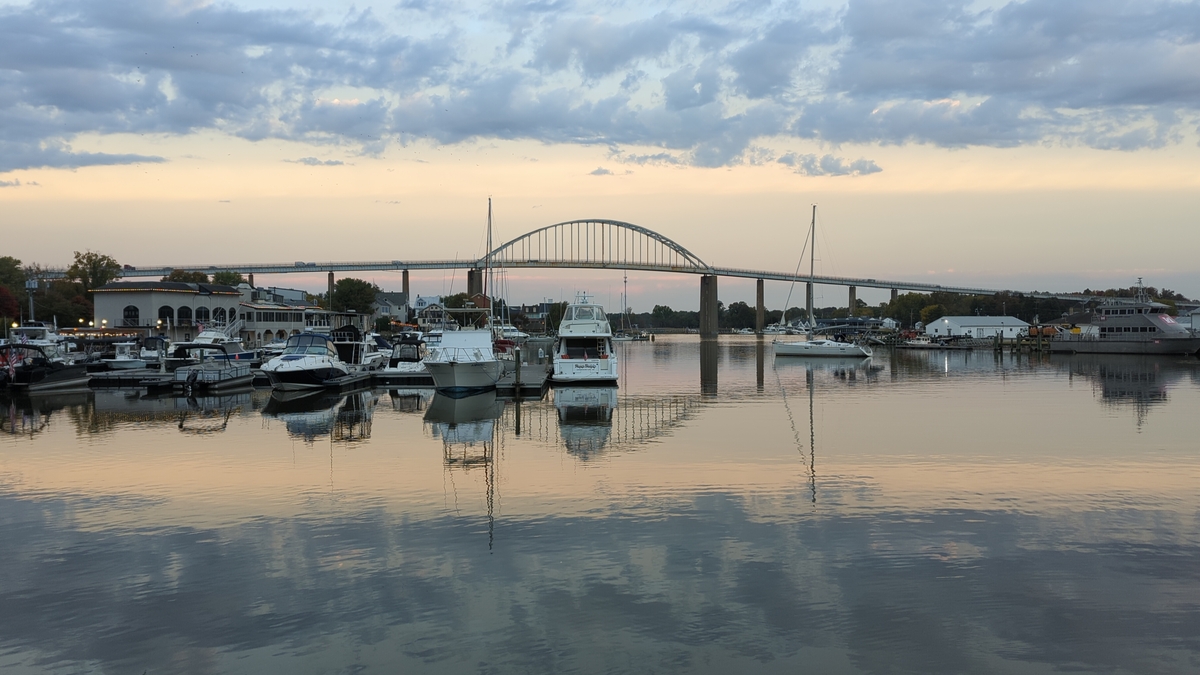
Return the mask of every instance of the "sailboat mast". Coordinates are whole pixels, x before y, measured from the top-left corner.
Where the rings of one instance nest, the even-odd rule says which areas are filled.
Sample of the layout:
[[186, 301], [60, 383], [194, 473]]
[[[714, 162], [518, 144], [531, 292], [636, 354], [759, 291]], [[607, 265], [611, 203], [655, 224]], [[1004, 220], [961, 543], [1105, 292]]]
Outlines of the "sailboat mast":
[[815, 322], [813, 306], [813, 295], [815, 288], [815, 224], [816, 204], [813, 204], [812, 211], [812, 217], [810, 229], [810, 279], [806, 293], [807, 299], [807, 306], [809, 317], [809, 334], [812, 334], [815, 327]]

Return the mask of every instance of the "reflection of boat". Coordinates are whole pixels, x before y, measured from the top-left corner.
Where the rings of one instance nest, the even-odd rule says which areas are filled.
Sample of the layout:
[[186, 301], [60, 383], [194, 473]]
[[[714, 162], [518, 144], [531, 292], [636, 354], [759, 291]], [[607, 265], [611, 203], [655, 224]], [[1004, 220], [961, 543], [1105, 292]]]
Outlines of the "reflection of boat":
[[1050, 359], [1052, 364], [1074, 375], [1085, 377], [1095, 384], [1102, 403], [1109, 405], [1134, 408], [1140, 422], [1152, 407], [1167, 403], [1170, 385], [1195, 369], [1181, 367], [1175, 358], [1150, 355], [1105, 355], [1095, 354], [1063, 355], [1051, 354]]
[[803, 367], [812, 370], [820, 370], [837, 372], [844, 371], [858, 371], [871, 369], [872, 358], [851, 356], [843, 357], [831, 357], [827, 356], [815, 357], [805, 357], [801, 356], [776, 362], [780, 366], [786, 368], [793, 366]]
[[137, 344], [132, 342], [114, 344], [115, 353], [113, 358], [103, 358], [101, 360], [109, 370], [141, 369], [146, 367], [146, 361], [140, 357], [140, 350], [135, 354]]
[[553, 378], [555, 382], [616, 382], [619, 376], [617, 355], [612, 347], [612, 334], [611, 325], [601, 306], [592, 303], [585, 293], [576, 296], [575, 302], [567, 307], [559, 327], [558, 338], [553, 361]]
[[90, 378], [86, 364], [69, 363], [60, 358], [55, 345], [9, 344], [0, 346], [0, 387], [9, 389], [15, 393], [35, 394], [41, 392], [86, 389]]
[[407, 413], [423, 411], [434, 395], [433, 391], [427, 388], [393, 388], [388, 391], [393, 410]]
[[1092, 324], [1080, 328], [1079, 332], [1064, 332], [1049, 341], [1050, 353], [1094, 353], [1098, 354], [1191, 355], [1200, 352], [1200, 338], [1169, 314], [1167, 305], [1151, 301], [1145, 292], [1139, 277], [1136, 296], [1133, 302], [1110, 301], [1096, 308], [1092, 314]]
[[616, 387], [559, 387], [554, 390], [554, 403], [557, 413], [561, 438], [568, 451], [585, 458], [600, 451], [608, 442], [612, 427], [614, 411], [618, 400]]
[[[800, 342], [773, 342], [776, 356], [804, 356], [821, 357], [872, 356], [872, 350], [865, 345], [854, 344], [822, 339], [814, 339], [814, 334], [811, 327], [816, 325], [810, 296], [808, 304], [809, 319], [808, 323], [810, 327], [806, 341]], [[815, 226], [816, 204], [813, 205], [810, 239], [810, 289], [815, 279]]]
[[266, 374], [273, 388], [277, 390], [306, 390], [321, 389], [327, 386], [329, 381], [350, 374], [349, 366], [341, 360], [332, 340], [329, 336], [317, 333], [301, 333], [290, 337], [282, 355], [275, 357], [262, 366], [261, 371]]
[[53, 413], [68, 408], [83, 408], [89, 405], [94, 394], [91, 390], [76, 390], [74, 391], [53, 392], [29, 396], [22, 396], [0, 399], [0, 432], [9, 434], [32, 435], [45, 430]]
[[283, 421], [288, 434], [311, 442], [318, 437], [329, 435], [334, 441], [352, 441], [369, 437], [371, 416], [375, 398], [371, 391], [365, 390], [343, 394], [335, 394], [322, 391], [286, 391], [274, 390], [262, 412], [263, 416]]
[[470, 396], [456, 398], [445, 396], [439, 393], [434, 396], [425, 412], [424, 420], [435, 439], [440, 437], [445, 445], [464, 445], [471, 446], [481, 443], [489, 443], [493, 440], [496, 420], [502, 415], [504, 403], [497, 398], [495, 391], [491, 390]]

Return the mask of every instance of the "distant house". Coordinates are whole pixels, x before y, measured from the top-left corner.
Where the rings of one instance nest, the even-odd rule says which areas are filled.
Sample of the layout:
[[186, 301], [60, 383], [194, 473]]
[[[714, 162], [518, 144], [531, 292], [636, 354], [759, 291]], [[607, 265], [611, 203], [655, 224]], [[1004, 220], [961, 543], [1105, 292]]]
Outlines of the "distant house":
[[1015, 317], [1003, 316], [945, 316], [932, 321], [924, 327], [926, 334], [932, 337], [946, 337], [955, 336], [981, 338], [993, 338], [998, 334], [1005, 338], [1011, 338], [1028, 333], [1029, 324]]
[[408, 298], [407, 294], [403, 292], [377, 292], [372, 307], [374, 319], [386, 318], [393, 322], [406, 323], [409, 315]]
[[899, 322], [894, 319], [890, 318], [885, 318], [881, 321], [880, 328], [887, 330], [896, 330], [899, 326]]

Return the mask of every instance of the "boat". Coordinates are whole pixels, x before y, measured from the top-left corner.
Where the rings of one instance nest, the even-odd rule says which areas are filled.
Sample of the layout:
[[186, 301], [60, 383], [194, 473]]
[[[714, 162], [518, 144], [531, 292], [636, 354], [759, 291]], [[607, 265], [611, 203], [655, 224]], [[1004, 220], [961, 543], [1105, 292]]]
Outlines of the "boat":
[[57, 352], [57, 346], [52, 344], [11, 343], [0, 346], [0, 388], [15, 393], [35, 394], [41, 392], [57, 392], [87, 389], [91, 376], [87, 371], [87, 364], [69, 362]]
[[1136, 354], [1143, 355], [1194, 355], [1200, 352], [1200, 337], [1169, 314], [1167, 305], [1150, 300], [1139, 277], [1136, 296], [1132, 301], [1117, 299], [1108, 300], [1092, 311], [1092, 324], [1077, 327], [1078, 332], [1065, 331], [1050, 339], [1048, 343], [1050, 353]]
[[190, 347], [194, 351], [200, 352], [198, 363], [175, 368], [172, 383], [174, 389], [189, 392], [196, 390], [217, 391], [249, 386], [253, 383], [253, 374], [249, 364], [229, 358], [231, 347], [224, 343], [213, 343], [198, 347]]
[[[823, 339], [815, 339], [812, 327], [816, 325], [810, 297], [808, 309], [808, 331], [804, 342], [785, 342], [773, 341], [775, 356], [788, 356], [867, 357], [873, 354], [872, 350], [866, 345]], [[813, 204], [809, 242], [810, 262], [810, 284], [815, 283], [815, 225], [816, 205]]]
[[165, 336], [151, 336], [145, 338], [142, 343], [139, 353], [139, 358], [144, 361], [147, 365], [158, 365], [163, 357], [171, 352], [171, 343]]
[[145, 369], [147, 364], [145, 360], [141, 358], [140, 350], [136, 342], [126, 342], [124, 343], [116, 343], [113, 345], [115, 352], [114, 357], [110, 358], [102, 358], [101, 361], [109, 370]]
[[573, 304], [567, 306], [559, 327], [553, 360], [552, 381], [573, 383], [588, 382], [616, 382], [619, 376], [617, 355], [613, 349], [611, 326], [601, 306], [592, 302], [586, 293], [580, 293]]
[[270, 360], [262, 366], [261, 370], [268, 378], [273, 389], [287, 391], [326, 388], [330, 381], [350, 374], [350, 367], [340, 359], [331, 337], [320, 333], [307, 332], [291, 336], [282, 354]]
[[330, 332], [331, 339], [340, 359], [349, 367], [351, 372], [370, 372], [385, 367], [393, 347], [375, 333], [362, 333], [356, 326], [347, 324]]
[[[435, 390], [446, 395], [461, 397], [493, 389], [506, 373], [510, 358], [500, 358], [501, 354], [508, 357], [508, 351], [515, 345], [498, 333], [492, 320], [490, 299], [482, 309], [474, 308], [452, 310], [459, 312], [485, 314], [481, 324], [486, 328], [465, 328], [457, 330], [445, 330], [436, 345], [430, 347], [428, 356], [424, 362], [426, 369], [433, 378]], [[489, 198], [487, 228], [487, 250], [492, 252], [492, 206]], [[489, 299], [491, 269], [490, 254], [485, 269], [483, 295]]]
[[631, 325], [628, 320], [629, 312], [627, 302], [627, 287], [628, 275], [624, 274], [624, 291], [622, 294], [622, 309], [620, 323], [618, 330], [612, 335], [612, 342], [650, 341], [651, 337], [647, 332], [638, 330], [636, 325]]
[[428, 350], [419, 333], [415, 334], [404, 333], [394, 343], [386, 366], [379, 371], [380, 376], [396, 375], [401, 376], [423, 375], [427, 373], [423, 360], [428, 356]]

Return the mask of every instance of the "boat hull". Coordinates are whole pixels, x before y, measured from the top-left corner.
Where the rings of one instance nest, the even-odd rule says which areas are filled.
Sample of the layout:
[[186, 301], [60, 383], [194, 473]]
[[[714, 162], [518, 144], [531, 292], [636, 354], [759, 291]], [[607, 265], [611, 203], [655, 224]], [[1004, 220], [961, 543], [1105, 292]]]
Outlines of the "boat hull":
[[56, 368], [36, 368], [32, 371], [17, 371], [15, 378], [10, 384], [11, 389], [15, 392], [33, 393], [80, 390], [89, 388], [89, 383], [91, 376], [84, 365], [73, 365]]
[[435, 389], [441, 392], [451, 394], [466, 394], [472, 392], [481, 392], [494, 389], [505, 372], [504, 363], [499, 360], [488, 360], [484, 361], [448, 361], [440, 362], [425, 361], [425, 368], [433, 379]]
[[1131, 354], [1136, 355], [1194, 355], [1200, 352], [1200, 337], [1181, 337], [1177, 338], [1163, 338], [1152, 340], [1088, 339], [1056, 339], [1049, 342], [1049, 353]]
[[317, 390], [328, 387], [331, 380], [348, 375], [348, 372], [334, 367], [322, 367], [324, 368], [286, 370], [278, 371], [264, 371], [273, 389], [284, 391]]
[[856, 357], [860, 358], [871, 356], [873, 352], [868, 347], [847, 343], [824, 343], [820, 344], [807, 342], [782, 342], [773, 344], [776, 356], [829, 357]]
[[556, 358], [554, 362], [552, 378], [555, 383], [610, 383], [618, 381], [619, 373], [617, 365], [617, 359], [614, 354], [612, 358], [604, 359], [568, 359]]
[[102, 361], [109, 370], [119, 370], [142, 369], [146, 367], [146, 361], [139, 359], [102, 359]]

